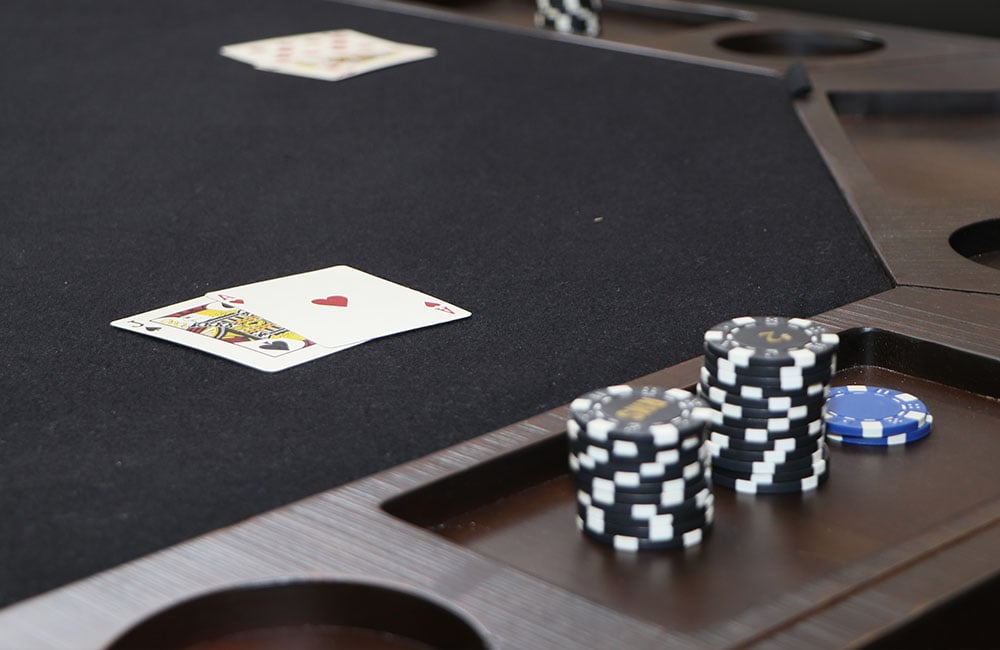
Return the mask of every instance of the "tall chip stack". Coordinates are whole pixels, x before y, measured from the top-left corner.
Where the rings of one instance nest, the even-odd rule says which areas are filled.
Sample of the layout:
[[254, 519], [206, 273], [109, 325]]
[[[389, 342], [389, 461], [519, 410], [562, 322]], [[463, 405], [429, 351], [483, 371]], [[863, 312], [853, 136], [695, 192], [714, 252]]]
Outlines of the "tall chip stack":
[[711, 459], [713, 485], [751, 494], [797, 493], [814, 490], [829, 477], [829, 452], [825, 439], [824, 408], [836, 362], [839, 338], [833, 331], [811, 320], [768, 316], [736, 318], [719, 324], [706, 331], [704, 339], [705, 355], [697, 393], [713, 408], [706, 445]]
[[588, 537], [622, 551], [661, 550], [692, 547], [700, 543], [713, 524], [714, 510], [709, 481], [711, 475], [703, 447], [705, 420], [712, 412], [702, 400], [685, 390], [620, 385], [594, 391], [572, 401], [567, 427], [569, 442], [569, 462], [577, 487], [577, 527]]

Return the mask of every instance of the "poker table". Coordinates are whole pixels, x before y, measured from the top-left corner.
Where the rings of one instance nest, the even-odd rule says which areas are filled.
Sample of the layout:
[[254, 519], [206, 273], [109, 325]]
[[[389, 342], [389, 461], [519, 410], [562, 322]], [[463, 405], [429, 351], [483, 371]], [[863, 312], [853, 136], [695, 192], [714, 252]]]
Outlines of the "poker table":
[[[3, 96], [0, 105], [0, 293], [7, 341], [0, 366], [0, 648], [219, 647], [290, 647], [307, 641], [331, 647], [778, 647], [990, 645], [995, 636], [989, 616], [1000, 593], [1000, 477], [1000, 183], [1000, 44], [994, 40], [729, 5], [659, 0], [607, 3], [600, 39], [533, 30], [531, 4], [507, 0], [441, 6], [370, 1], [160, 0], [13, 1], [0, 8]], [[691, 388], [697, 381], [705, 329], [747, 313], [809, 316], [841, 333], [836, 382], [879, 384], [918, 394], [935, 413], [935, 432], [921, 443], [889, 450], [833, 448], [830, 481], [810, 495], [745, 497], [716, 487], [716, 527], [701, 546], [681, 553], [621, 554], [583, 539], [574, 526], [573, 488], [566, 464], [565, 405], [587, 390], [622, 382]], [[111, 328], [110, 321], [223, 288], [345, 263], [471, 310], [469, 319], [380, 339], [280, 373], [261, 373], [191, 349]], [[270, 73], [218, 55], [222, 45], [341, 27], [438, 50], [433, 58], [333, 82]]]

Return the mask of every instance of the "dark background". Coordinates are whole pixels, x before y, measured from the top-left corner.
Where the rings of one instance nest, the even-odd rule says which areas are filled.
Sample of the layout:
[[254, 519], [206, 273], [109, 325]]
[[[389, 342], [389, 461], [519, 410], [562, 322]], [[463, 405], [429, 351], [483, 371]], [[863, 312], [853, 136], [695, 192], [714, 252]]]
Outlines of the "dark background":
[[[5, 344], [0, 366], [0, 604], [8, 603], [566, 403], [591, 388], [621, 382], [698, 355], [704, 330], [723, 319], [748, 314], [813, 315], [889, 288], [885, 274], [793, 110], [782, 81], [315, 0], [14, 0], [0, 4], [0, 303]], [[376, 341], [278, 374], [264, 374], [202, 353], [109, 327], [111, 320], [201, 295], [209, 290], [331, 266], [345, 263], [471, 309], [471, 319]], [[439, 57], [335, 83], [261, 72], [217, 54], [223, 44], [332, 28], [348, 28], [439, 49]]]

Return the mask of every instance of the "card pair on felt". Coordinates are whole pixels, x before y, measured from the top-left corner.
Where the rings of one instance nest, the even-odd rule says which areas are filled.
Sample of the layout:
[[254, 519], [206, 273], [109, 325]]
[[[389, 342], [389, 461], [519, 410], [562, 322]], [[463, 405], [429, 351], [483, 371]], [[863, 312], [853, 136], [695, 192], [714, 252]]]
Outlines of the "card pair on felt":
[[263, 371], [274, 372], [325, 356], [373, 339], [468, 317], [470, 312], [428, 295], [347, 266], [334, 267], [211, 292], [202, 297], [114, 321], [111, 325], [202, 350]]
[[437, 54], [436, 49], [390, 41], [352, 30], [342, 29], [279, 37], [224, 46], [219, 51], [223, 56], [252, 65], [259, 70], [331, 81], [340, 80], [376, 70], [432, 57]]

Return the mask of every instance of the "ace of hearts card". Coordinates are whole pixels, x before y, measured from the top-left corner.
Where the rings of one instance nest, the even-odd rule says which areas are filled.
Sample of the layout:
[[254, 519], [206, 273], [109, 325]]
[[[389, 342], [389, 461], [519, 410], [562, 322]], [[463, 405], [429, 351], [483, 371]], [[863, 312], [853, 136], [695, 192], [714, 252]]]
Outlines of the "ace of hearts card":
[[279, 320], [283, 325], [324, 346], [337, 348], [411, 330], [446, 323], [471, 316], [469, 311], [429, 295], [345, 265], [340, 265], [305, 273], [225, 289], [205, 294], [209, 299], [237, 306]]

